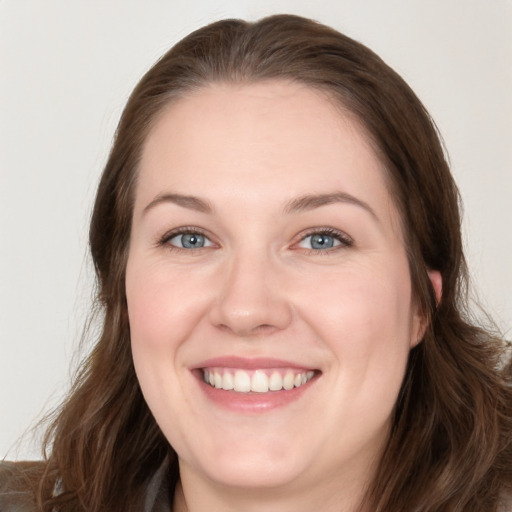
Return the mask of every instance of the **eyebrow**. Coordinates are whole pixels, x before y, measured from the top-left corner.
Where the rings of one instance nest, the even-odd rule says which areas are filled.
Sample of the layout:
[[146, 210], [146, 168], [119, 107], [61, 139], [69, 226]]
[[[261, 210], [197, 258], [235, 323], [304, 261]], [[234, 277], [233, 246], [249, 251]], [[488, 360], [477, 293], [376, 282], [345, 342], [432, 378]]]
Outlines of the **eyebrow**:
[[165, 203], [172, 203], [185, 208], [208, 214], [213, 212], [214, 210], [213, 206], [207, 201], [194, 196], [178, 194], [176, 193], [168, 193], [166, 194], [161, 194], [156, 197], [144, 208], [143, 215], [158, 205]]
[[[317, 194], [307, 194], [294, 199], [288, 202], [284, 207], [284, 212], [287, 214], [304, 212], [310, 210], [334, 203], [346, 203], [358, 206], [365, 210], [378, 221], [379, 220], [374, 210], [365, 202], [345, 192], [333, 192], [335, 193]], [[193, 196], [174, 193], [167, 193], [156, 196], [143, 210], [143, 215], [158, 205], [165, 203], [172, 203], [182, 207], [203, 213], [210, 214], [214, 212], [213, 206], [206, 200]]]
[[355, 205], [362, 208], [368, 212], [375, 220], [379, 220], [374, 210], [365, 202], [345, 192], [333, 192], [335, 193], [319, 194], [310, 194], [304, 195], [292, 200], [285, 205], [284, 210], [285, 213], [298, 213], [310, 210], [334, 203], [343, 203]]

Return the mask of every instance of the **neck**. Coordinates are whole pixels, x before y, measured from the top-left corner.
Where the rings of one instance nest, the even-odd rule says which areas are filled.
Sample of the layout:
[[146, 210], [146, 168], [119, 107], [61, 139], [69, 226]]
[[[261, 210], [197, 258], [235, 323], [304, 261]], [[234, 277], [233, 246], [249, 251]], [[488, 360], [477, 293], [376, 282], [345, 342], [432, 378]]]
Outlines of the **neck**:
[[267, 512], [311, 512], [311, 510], [320, 510], [324, 512], [365, 512], [361, 507], [367, 483], [366, 479], [356, 478], [353, 473], [349, 475], [335, 475], [329, 480], [324, 479], [309, 486], [303, 485], [296, 485], [279, 488], [267, 488], [263, 489], [247, 488], [229, 488], [211, 481], [198, 478], [195, 474], [188, 471], [182, 467], [181, 472], [181, 479], [178, 483], [174, 497], [173, 512], [238, 512], [242, 510], [246, 512], [259, 512], [263, 510]]

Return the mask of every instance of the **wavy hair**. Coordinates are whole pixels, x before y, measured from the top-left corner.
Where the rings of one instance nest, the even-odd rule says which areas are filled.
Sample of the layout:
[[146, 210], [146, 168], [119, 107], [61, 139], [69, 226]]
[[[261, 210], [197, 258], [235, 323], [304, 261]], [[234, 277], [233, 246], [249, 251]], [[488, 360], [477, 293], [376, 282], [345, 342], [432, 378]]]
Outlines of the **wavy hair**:
[[[47, 456], [37, 492], [39, 507], [42, 511], [124, 512], [139, 509], [148, 480], [167, 457], [170, 461], [169, 478], [174, 485], [179, 477], [177, 456], [158, 427], [143, 398], [132, 363], [124, 281], [138, 164], [144, 140], [165, 106], [193, 90], [217, 82], [243, 83], [277, 79], [292, 80], [322, 91], [360, 120], [386, 169], [389, 186], [400, 212], [406, 241], [414, 296], [429, 323], [423, 341], [411, 351], [404, 382], [396, 405], [389, 439], [361, 509], [377, 512], [494, 512], [500, 509], [500, 497], [512, 486], [512, 366], [504, 361], [504, 339], [477, 324], [469, 312], [467, 294], [467, 272], [462, 249], [459, 198], [434, 122], [404, 80], [367, 47], [324, 25], [292, 15], [277, 15], [252, 23], [239, 20], [223, 20], [197, 30], [175, 45], [148, 71], [133, 91], [122, 115], [111, 152], [99, 185], [90, 228], [90, 246], [98, 282], [98, 303], [103, 313], [103, 327], [92, 353], [82, 365], [72, 390], [46, 435]], [[439, 270], [443, 281], [442, 299], [438, 305], [427, 271]]]

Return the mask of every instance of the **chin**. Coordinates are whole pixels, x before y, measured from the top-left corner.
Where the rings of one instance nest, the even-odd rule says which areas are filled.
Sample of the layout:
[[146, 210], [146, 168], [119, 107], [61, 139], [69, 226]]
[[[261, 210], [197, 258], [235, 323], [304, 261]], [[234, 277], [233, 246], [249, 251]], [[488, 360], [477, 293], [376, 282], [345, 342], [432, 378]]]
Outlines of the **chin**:
[[238, 458], [234, 459], [216, 461], [207, 467], [201, 468], [211, 480], [222, 486], [227, 487], [243, 489], [272, 489], [288, 487], [298, 480], [303, 471], [302, 466], [294, 460], [290, 458], [282, 460], [267, 459], [260, 457], [251, 460]]
[[234, 439], [227, 436], [221, 440], [222, 445], [213, 446], [210, 444], [198, 453], [205, 453], [204, 457], [185, 460], [180, 459], [180, 464], [187, 466], [193, 471], [202, 473], [210, 480], [222, 486], [247, 489], [288, 487], [310, 468], [315, 456], [297, 448], [304, 444], [288, 444], [281, 434], [272, 438], [262, 436], [252, 442], [249, 435], [243, 441]]

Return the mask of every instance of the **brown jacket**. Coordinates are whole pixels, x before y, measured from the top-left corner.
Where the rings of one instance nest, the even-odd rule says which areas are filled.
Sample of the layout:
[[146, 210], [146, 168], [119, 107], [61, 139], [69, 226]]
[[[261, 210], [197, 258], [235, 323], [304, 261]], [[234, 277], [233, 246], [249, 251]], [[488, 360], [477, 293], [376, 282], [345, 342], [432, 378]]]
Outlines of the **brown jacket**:
[[[34, 500], [33, 483], [42, 472], [44, 465], [40, 462], [5, 462], [0, 462], [0, 512], [38, 512], [39, 510]], [[157, 471], [148, 485], [144, 509], [140, 512], [170, 512], [169, 494], [164, 477], [168, 464], [164, 464]]]

